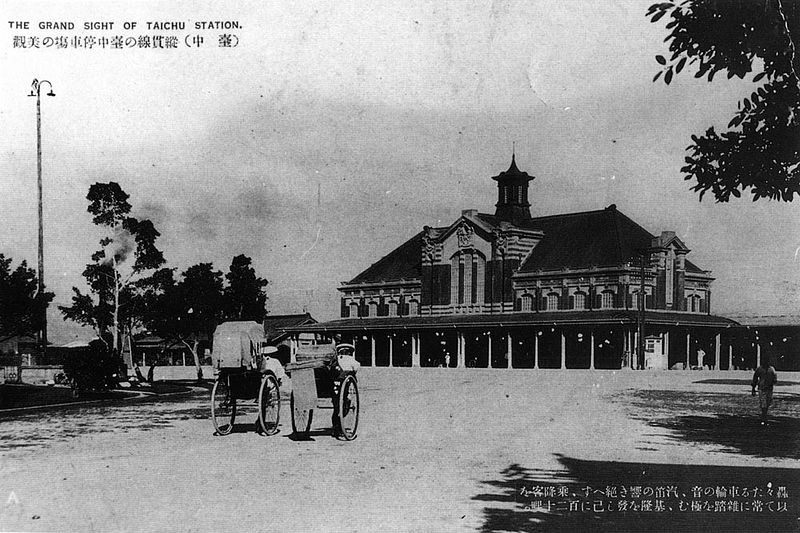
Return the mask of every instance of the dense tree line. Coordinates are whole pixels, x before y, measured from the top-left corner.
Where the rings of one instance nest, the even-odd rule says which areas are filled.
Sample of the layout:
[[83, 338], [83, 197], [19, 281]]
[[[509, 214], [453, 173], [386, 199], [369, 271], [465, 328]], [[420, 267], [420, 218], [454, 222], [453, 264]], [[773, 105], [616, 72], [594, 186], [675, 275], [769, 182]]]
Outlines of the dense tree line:
[[24, 260], [13, 269], [12, 259], [0, 254], [0, 338], [21, 335], [34, 334], [41, 330], [46, 310], [55, 295], [49, 291], [39, 294], [37, 288], [38, 280], [35, 270], [28, 267]]
[[150, 220], [139, 220], [129, 215], [132, 207], [128, 201], [129, 195], [115, 182], [92, 184], [87, 197], [94, 223], [104, 231], [100, 247], [92, 256], [83, 273], [89, 292], [73, 287], [72, 305], [59, 307], [65, 319], [93, 328], [100, 339], [108, 343], [112, 352], [119, 354], [124, 340], [129, 340], [138, 332], [149, 331], [163, 338], [166, 346], [179, 342], [192, 352], [199, 379], [202, 379], [201, 362], [198, 346], [201, 339], [211, 337], [217, 324], [226, 320], [247, 320], [262, 321], [266, 314], [267, 280], [257, 276], [248, 256], [242, 255], [234, 257], [227, 273], [215, 270], [211, 263], [197, 263], [176, 276], [176, 269], [164, 266], [167, 262], [155, 243], [160, 235]]

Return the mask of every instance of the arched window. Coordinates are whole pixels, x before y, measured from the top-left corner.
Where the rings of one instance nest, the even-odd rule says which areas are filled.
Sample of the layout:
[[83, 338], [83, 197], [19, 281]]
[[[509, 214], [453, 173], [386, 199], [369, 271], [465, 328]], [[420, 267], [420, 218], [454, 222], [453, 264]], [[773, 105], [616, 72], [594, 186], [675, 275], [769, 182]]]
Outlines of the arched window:
[[359, 313], [359, 307], [358, 303], [354, 302], [351, 302], [349, 306], [349, 316], [355, 318], [353, 317], [358, 317]]
[[548, 293], [546, 299], [547, 297], [547, 310], [558, 310], [559, 295], [556, 293]]
[[458, 252], [451, 257], [451, 305], [469, 305], [483, 302], [485, 267], [485, 257], [474, 250], [470, 249]]
[[613, 308], [614, 297], [614, 293], [611, 291], [603, 291], [601, 294], [601, 309], [608, 309]]
[[585, 302], [586, 294], [582, 292], [576, 292], [573, 296], [573, 309], [585, 309]]
[[416, 300], [410, 300], [408, 304], [409, 306], [409, 310], [408, 314], [411, 315], [417, 315], [419, 314], [418, 303]]
[[533, 297], [529, 294], [524, 294], [521, 298], [521, 311], [528, 312], [532, 310]]
[[393, 316], [391, 317], [397, 316], [398, 304], [394, 301], [390, 301], [388, 304], [388, 316]]
[[373, 301], [369, 303], [368, 308], [368, 317], [377, 317], [378, 311], [378, 303]]

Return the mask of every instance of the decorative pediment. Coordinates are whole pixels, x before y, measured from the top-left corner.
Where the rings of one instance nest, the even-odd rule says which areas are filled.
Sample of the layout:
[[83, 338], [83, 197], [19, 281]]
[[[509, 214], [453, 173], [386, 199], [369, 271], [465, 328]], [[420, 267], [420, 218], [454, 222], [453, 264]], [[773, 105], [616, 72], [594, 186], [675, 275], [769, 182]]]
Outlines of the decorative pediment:
[[472, 247], [476, 246], [478, 240], [490, 242], [492, 238], [492, 227], [485, 225], [476, 215], [478, 213], [471, 210], [467, 210], [450, 226], [437, 236], [437, 241], [443, 243], [447, 241], [455, 234], [459, 248]]
[[467, 223], [461, 223], [456, 231], [458, 242], [459, 248], [469, 248], [473, 247], [474, 229]]

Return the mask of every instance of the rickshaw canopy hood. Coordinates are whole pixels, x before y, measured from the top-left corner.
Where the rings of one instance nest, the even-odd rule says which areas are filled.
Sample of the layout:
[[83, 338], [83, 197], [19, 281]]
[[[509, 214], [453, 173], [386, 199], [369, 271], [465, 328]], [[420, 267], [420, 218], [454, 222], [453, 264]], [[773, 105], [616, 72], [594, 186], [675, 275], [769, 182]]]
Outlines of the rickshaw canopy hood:
[[252, 321], [231, 321], [220, 324], [215, 330], [213, 342], [212, 362], [215, 368], [233, 368], [248, 367], [258, 355], [261, 343], [266, 341], [262, 324]]

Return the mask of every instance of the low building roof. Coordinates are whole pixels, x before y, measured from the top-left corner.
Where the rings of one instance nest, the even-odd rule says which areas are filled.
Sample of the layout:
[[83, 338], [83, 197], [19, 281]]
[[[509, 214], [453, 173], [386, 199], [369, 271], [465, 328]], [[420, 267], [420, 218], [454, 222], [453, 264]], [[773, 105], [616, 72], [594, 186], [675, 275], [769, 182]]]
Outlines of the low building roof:
[[743, 326], [778, 327], [800, 327], [800, 315], [736, 315], [732, 317]]
[[[464, 327], [548, 326], [579, 325], [600, 325], [613, 324], [628, 325], [637, 323], [637, 311], [621, 310], [567, 311], [528, 313], [449, 315], [429, 316], [366, 318], [341, 319], [295, 328], [287, 328], [287, 333], [306, 332], [327, 332], [346, 331], [424, 329]], [[712, 315], [669, 312], [647, 311], [645, 320], [647, 324], [705, 327], [732, 327], [738, 325], [735, 321], [722, 317]]]
[[264, 332], [267, 342], [274, 342], [284, 336], [286, 328], [294, 327], [318, 323], [308, 312], [302, 314], [268, 315], [263, 322]]

